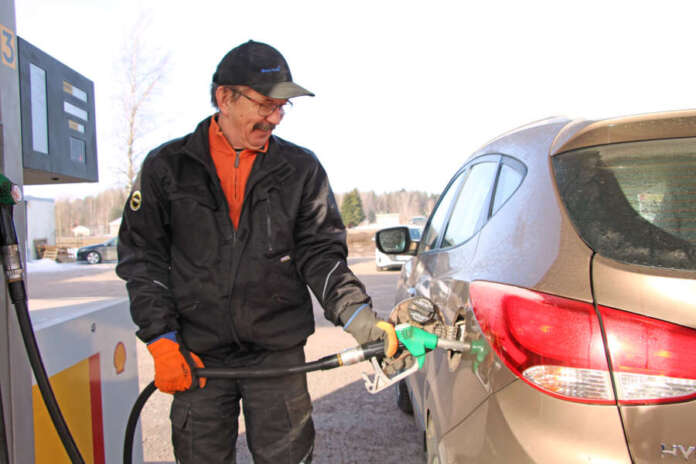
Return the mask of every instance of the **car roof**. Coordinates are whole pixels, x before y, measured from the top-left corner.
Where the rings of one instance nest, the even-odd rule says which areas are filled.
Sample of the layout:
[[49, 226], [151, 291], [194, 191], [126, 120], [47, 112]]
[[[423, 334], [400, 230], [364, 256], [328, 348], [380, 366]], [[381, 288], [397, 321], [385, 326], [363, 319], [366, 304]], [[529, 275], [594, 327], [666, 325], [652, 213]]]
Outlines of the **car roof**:
[[572, 119], [561, 116], [555, 116], [532, 122], [504, 133], [487, 142], [466, 159], [467, 163], [473, 159], [486, 154], [505, 153], [525, 161], [531, 155], [534, 159], [541, 151], [551, 157], [575, 149], [614, 143], [688, 137], [696, 137], [696, 109], [685, 110], [625, 116], [598, 120]]

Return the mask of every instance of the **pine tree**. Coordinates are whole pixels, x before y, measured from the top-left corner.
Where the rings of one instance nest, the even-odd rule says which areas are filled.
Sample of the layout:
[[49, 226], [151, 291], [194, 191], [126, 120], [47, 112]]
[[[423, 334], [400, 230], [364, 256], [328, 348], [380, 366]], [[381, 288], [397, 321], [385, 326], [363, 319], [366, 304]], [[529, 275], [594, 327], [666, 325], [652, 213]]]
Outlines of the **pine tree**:
[[342, 200], [341, 211], [342, 220], [347, 227], [353, 227], [357, 225], [365, 219], [365, 215], [363, 210], [362, 203], [358, 190], [354, 189], [353, 191], [346, 193]]

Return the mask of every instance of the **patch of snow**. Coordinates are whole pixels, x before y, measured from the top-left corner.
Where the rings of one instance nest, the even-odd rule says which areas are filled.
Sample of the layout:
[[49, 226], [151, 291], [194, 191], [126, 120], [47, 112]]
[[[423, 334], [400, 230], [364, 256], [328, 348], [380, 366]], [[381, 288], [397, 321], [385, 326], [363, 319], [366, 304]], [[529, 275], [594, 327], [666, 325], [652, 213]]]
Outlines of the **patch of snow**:
[[56, 272], [74, 270], [79, 267], [84, 265], [84, 264], [72, 262], [70, 263], [59, 263], [54, 260], [48, 259], [37, 260], [29, 261], [26, 265], [27, 273]]

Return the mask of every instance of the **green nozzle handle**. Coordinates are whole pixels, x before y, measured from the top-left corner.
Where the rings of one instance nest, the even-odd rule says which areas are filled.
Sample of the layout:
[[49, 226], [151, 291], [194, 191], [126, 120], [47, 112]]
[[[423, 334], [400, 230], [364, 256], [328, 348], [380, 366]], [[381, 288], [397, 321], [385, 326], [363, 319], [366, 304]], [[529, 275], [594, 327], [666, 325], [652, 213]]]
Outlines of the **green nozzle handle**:
[[16, 204], [21, 198], [21, 193], [18, 187], [12, 182], [4, 175], [0, 173], [0, 205], [6, 205], [11, 206]]
[[13, 245], [17, 245], [17, 238], [13, 220], [13, 206], [21, 196], [19, 189], [4, 175], [0, 173], [0, 246], [4, 247]]
[[0, 205], [5, 205], [9, 206], [16, 205], [18, 201], [22, 198], [22, 193], [19, 189], [14, 183], [3, 174], [0, 174]]
[[426, 350], [429, 351], [433, 350], [437, 347], [438, 337], [422, 329], [406, 324], [400, 324], [395, 327], [397, 336], [399, 340], [416, 359], [418, 361], [419, 369], [423, 367], [425, 359]]

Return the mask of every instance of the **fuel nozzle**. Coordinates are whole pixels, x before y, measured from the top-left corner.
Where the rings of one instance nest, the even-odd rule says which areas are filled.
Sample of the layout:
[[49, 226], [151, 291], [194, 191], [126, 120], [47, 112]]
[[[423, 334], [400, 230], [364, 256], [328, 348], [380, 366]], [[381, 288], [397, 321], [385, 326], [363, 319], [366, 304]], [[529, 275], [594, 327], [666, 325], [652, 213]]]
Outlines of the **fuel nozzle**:
[[[13, 219], [13, 206], [19, 202], [22, 198], [21, 190], [4, 175], [0, 173], [0, 245], [2, 253], [3, 265], [8, 283], [19, 282], [23, 282], [23, 278], [24, 272], [21, 263], [17, 236]], [[10, 293], [14, 304], [19, 299], [25, 298], [24, 292], [10, 285]]]
[[370, 359], [373, 370], [373, 377], [363, 372], [363, 377], [366, 388], [370, 393], [377, 393], [414, 373], [423, 367], [425, 361], [426, 353], [438, 348], [450, 351], [465, 352], [471, 350], [471, 345], [466, 342], [442, 338], [421, 328], [406, 324], [399, 324], [394, 328], [399, 342], [403, 349], [395, 358], [385, 358], [382, 363], [374, 357]]
[[19, 187], [2, 174], [0, 174], [0, 204], [12, 206], [18, 203], [22, 200], [22, 193]]
[[470, 350], [470, 344], [462, 341], [445, 339], [437, 336], [422, 329], [406, 324], [401, 324], [395, 328], [399, 340], [406, 348], [411, 355], [416, 358], [419, 368], [423, 367], [426, 353], [437, 348], [443, 349], [448, 351], [463, 352]]
[[2, 215], [0, 223], [0, 246], [16, 245], [18, 243], [12, 218], [13, 214], [13, 206], [22, 200], [22, 193], [18, 186], [13, 183], [4, 175], [0, 173], [0, 210]]

